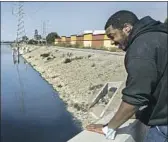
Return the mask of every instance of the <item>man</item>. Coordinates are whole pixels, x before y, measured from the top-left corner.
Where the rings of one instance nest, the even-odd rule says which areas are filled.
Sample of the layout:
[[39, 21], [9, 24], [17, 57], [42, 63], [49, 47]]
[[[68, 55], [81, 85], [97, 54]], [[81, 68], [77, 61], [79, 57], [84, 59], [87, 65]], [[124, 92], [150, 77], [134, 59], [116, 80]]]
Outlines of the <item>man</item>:
[[146, 137], [145, 138], [144, 142], [164, 142], [168, 140], [167, 130], [168, 128], [168, 84], [167, 80], [168, 68], [167, 49], [168, 51], [167, 42], [167, 25], [155, 20], [148, 16], [143, 18], [139, 20], [135, 14], [129, 11], [123, 11], [125, 10], [117, 12], [109, 18], [105, 26], [106, 33], [110, 39], [111, 39], [122, 49], [126, 51], [125, 60], [125, 67], [128, 74], [126, 82], [126, 87], [122, 91], [122, 102], [118, 110], [114, 116], [108, 124], [104, 126], [96, 124], [92, 124], [86, 127], [88, 131], [93, 131], [98, 133], [103, 134], [109, 139], [114, 139], [115, 133], [118, 128], [129, 119], [134, 115], [143, 123], [149, 126], [151, 126]]

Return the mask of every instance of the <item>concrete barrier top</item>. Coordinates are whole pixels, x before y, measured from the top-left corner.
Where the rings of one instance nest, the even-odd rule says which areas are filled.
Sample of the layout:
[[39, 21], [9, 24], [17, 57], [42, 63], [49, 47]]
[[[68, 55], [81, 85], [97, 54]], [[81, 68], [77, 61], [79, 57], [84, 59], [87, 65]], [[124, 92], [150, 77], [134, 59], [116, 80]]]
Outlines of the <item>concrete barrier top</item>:
[[[73, 138], [68, 141], [69, 142], [142, 142], [146, 133], [148, 129], [148, 127], [147, 127], [137, 120], [133, 119], [130, 119], [125, 123], [117, 130], [117, 134], [116, 135], [115, 140], [107, 140], [103, 135], [96, 133], [85, 130], [80, 133]], [[103, 118], [99, 121], [98, 120], [97, 124], [105, 124], [110, 121], [110, 120], [114, 114], [112, 113], [107, 116]]]

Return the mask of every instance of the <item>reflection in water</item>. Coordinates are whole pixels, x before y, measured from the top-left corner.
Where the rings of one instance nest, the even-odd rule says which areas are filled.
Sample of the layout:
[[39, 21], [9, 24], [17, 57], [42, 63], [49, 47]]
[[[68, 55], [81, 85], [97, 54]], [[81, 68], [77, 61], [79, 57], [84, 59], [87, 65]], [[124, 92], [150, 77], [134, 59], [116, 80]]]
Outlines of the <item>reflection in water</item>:
[[16, 66], [17, 70], [18, 79], [20, 87], [20, 94], [22, 95], [18, 95], [21, 97], [19, 97], [21, 102], [21, 111], [24, 112], [25, 111], [24, 100], [24, 87], [20, 74], [18, 67], [18, 63]]
[[19, 47], [16, 48], [18, 49], [14, 48], [12, 51], [13, 62], [16, 67], [17, 72], [18, 80], [20, 87], [20, 93], [18, 93], [19, 99], [21, 103], [20, 102], [21, 106], [22, 107], [20, 107], [22, 112], [25, 112], [24, 97], [24, 86], [20, 75], [19, 68], [20, 58]]
[[17, 50], [15, 48], [13, 49], [12, 50], [13, 63], [16, 64], [17, 62], [17, 58], [18, 54], [17, 56]]
[[13, 58], [13, 62], [14, 64], [18, 63], [19, 65], [20, 61], [20, 58], [19, 47], [16, 49], [15, 47], [12, 51]]

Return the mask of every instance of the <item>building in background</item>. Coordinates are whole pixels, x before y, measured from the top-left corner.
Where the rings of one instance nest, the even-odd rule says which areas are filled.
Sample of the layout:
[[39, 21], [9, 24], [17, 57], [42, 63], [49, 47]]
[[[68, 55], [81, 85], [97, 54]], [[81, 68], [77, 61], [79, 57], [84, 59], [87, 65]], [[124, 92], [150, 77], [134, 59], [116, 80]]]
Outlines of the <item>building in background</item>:
[[113, 43], [107, 36], [105, 32], [105, 30], [86, 30], [84, 31], [83, 31], [75, 35], [71, 35], [70, 37], [62, 36], [61, 39], [55, 39], [55, 44], [64, 43], [70, 44], [72, 45], [76, 45], [74, 44], [85, 47], [100, 48], [105, 48], [110, 49], [108, 48], [117, 47], [111, 43]]

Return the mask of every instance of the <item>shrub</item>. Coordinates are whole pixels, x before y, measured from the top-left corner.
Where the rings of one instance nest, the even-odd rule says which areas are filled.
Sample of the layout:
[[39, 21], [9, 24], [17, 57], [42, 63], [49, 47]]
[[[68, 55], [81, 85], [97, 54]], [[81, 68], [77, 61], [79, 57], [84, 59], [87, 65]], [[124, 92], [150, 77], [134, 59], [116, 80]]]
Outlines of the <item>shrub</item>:
[[65, 63], [70, 63], [72, 60], [69, 58], [64, 58], [66, 59], [62, 62], [64, 63], [67, 64]]
[[97, 49], [103, 50], [107, 50], [107, 48], [103, 46], [102, 46]]
[[69, 43], [65, 43], [65, 47], [71, 47], [73, 46]]
[[65, 47], [71, 47], [73, 46], [69, 43], [65, 43], [64, 42], [56, 44], [55, 43], [56, 46]]
[[38, 44], [38, 41], [31, 39], [28, 41], [28, 44], [35, 44], [33, 45]]
[[117, 48], [113, 47], [109, 48], [109, 51], [112, 52], [116, 52], [117, 50]]
[[83, 48], [83, 45], [79, 43], [77, 43], [71, 46], [74, 48]]
[[39, 56], [44, 58], [49, 56], [51, 54], [49, 53], [48, 53], [39, 54], [41, 55]]
[[60, 38], [58, 34], [56, 32], [53, 32], [49, 33], [46, 37], [47, 43], [51, 44], [54, 43], [56, 38]]

